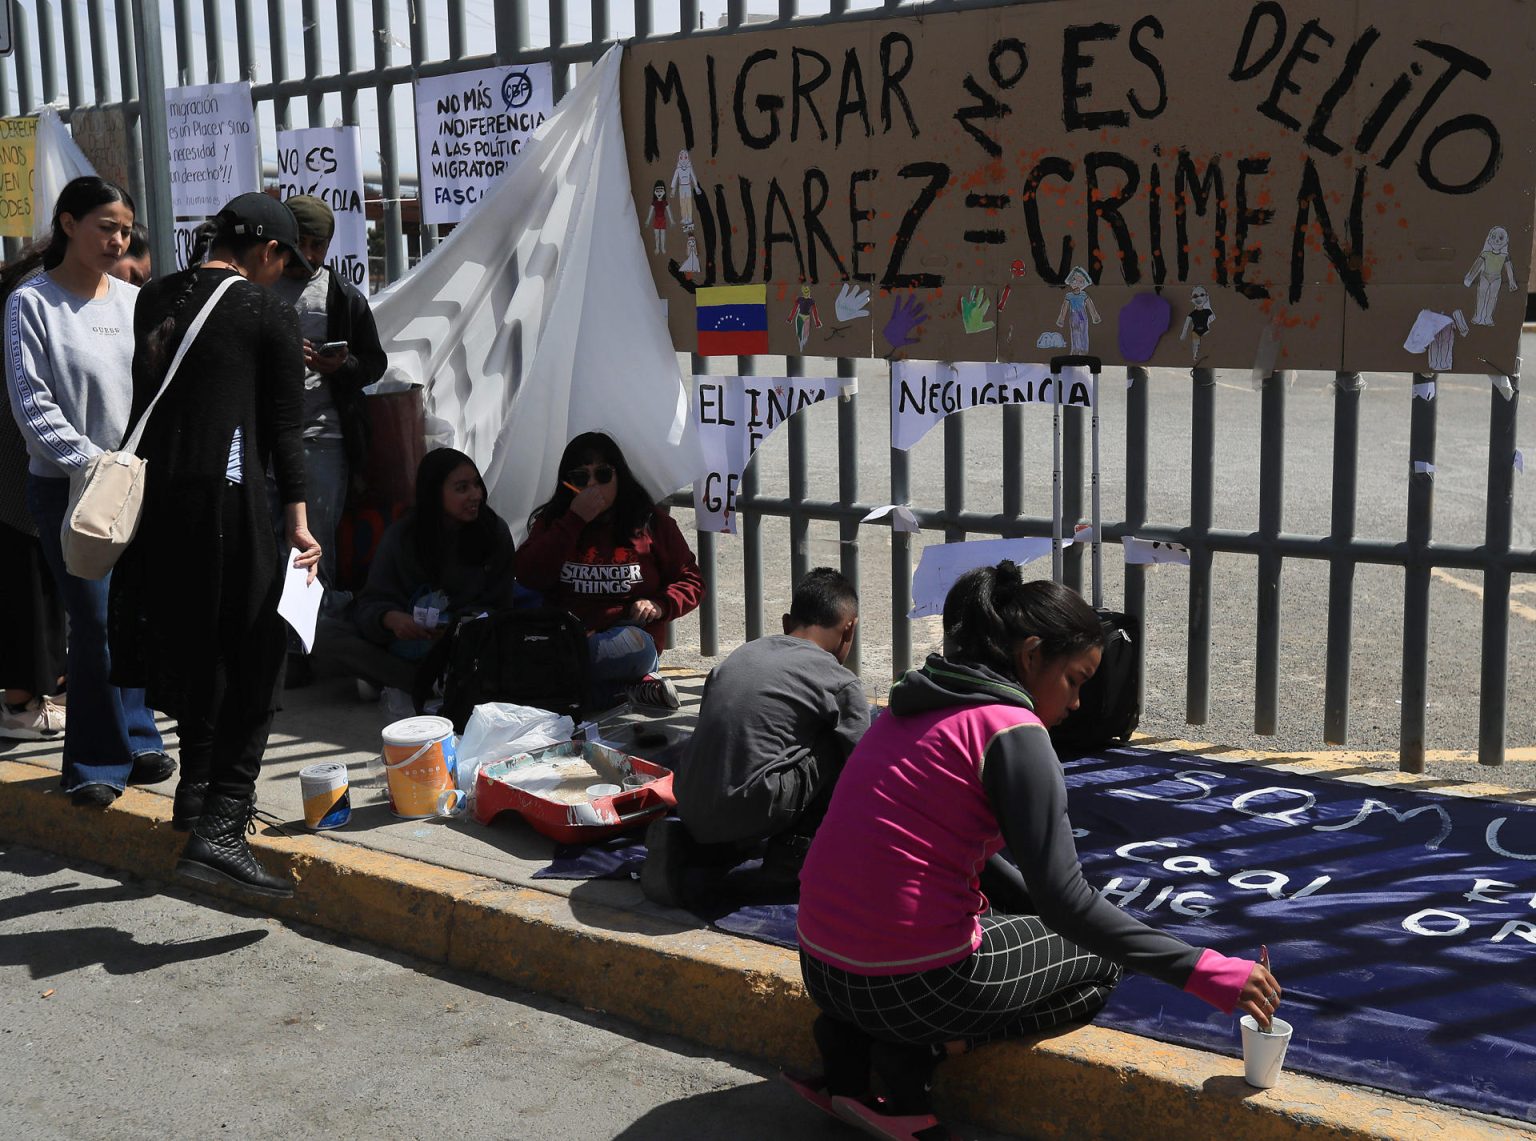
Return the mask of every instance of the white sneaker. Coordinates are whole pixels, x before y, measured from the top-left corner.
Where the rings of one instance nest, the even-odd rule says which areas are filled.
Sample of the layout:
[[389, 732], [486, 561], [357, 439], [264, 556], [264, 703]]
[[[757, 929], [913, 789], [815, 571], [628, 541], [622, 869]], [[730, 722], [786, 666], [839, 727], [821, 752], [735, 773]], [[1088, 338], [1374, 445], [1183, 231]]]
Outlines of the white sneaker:
[[634, 704], [670, 710], [680, 709], [680, 698], [675, 688], [668, 678], [658, 674], [649, 674], [628, 688], [627, 695], [630, 701]]
[[36, 697], [24, 706], [14, 707], [0, 702], [0, 737], [21, 740], [49, 740], [59, 737], [64, 733], [66, 725], [66, 711], [46, 697]]

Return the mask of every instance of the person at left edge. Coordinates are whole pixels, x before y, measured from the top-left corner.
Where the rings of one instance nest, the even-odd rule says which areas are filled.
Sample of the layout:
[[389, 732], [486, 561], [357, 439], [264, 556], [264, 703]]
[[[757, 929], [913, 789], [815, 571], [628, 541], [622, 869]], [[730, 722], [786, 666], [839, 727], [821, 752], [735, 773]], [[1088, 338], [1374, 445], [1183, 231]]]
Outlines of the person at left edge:
[[275, 897], [292, 896], [292, 883], [257, 863], [245, 838], [255, 807], [255, 787], [273, 715], [284, 659], [284, 623], [275, 610], [284, 580], [263, 478], [270, 461], [279, 488], [288, 546], [298, 550], [293, 565], [315, 571], [322, 550], [307, 529], [302, 439], [303, 357], [295, 313], [269, 288], [299, 254], [297, 226], [287, 206], [257, 191], [233, 198], [199, 234], [211, 247], [205, 261], [195, 249], [191, 268], [153, 281], [142, 290], [135, 313], [133, 425], [144, 415], [190, 325], [223, 280], [239, 277], [215, 305], [148, 420], [139, 451], [149, 471], [139, 530], [114, 572], [110, 614], [114, 675], [124, 683], [144, 685], [154, 706], [177, 716], [183, 768], [173, 807], [173, 827], [191, 832], [176, 873]]
[[26, 256], [6, 271], [7, 285], [23, 275], [6, 302], [6, 375], [11, 407], [28, 453], [27, 504], [45, 560], [62, 595], [70, 626], [67, 662], [70, 713], [64, 728], [62, 785], [76, 807], [103, 808], [114, 802], [127, 784], [158, 783], [175, 773], [141, 688], [113, 686], [108, 638], [108, 597], [112, 576], [92, 581], [67, 573], [59, 534], [68, 508], [70, 481], [95, 455], [119, 445], [131, 404], [132, 320], [137, 289], [110, 274], [127, 247], [135, 214], [133, 200], [122, 188], [92, 175], [68, 182], [56, 202], [50, 239], [27, 274]]
[[[336, 615], [349, 599], [336, 591], [337, 530], [350, 485], [360, 481], [368, 459], [368, 427], [363, 389], [380, 378], [388, 364], [367, 299], [325, 263], [336, 228], [334, 212], [322, 199], [311, 195], [296, 195], [284, 201], [298, 223], [299, 251], [310, 268], [292, 260], [273, 288], [296, 311], [303, 340], [304, 367], [303, 445], [306, 474], [306, 504], [309, 527], [324, 552], [318, 574], [326, 591], [325, 612]], [[313, 674], [296, 636], [289, 635], [286, 685], [291, 688], [307, 684]], [[344, 350], [322, 353], [324, 345], [345, 343]], [[269, 494], [276, 495], [276, 485], [269, 483]]]

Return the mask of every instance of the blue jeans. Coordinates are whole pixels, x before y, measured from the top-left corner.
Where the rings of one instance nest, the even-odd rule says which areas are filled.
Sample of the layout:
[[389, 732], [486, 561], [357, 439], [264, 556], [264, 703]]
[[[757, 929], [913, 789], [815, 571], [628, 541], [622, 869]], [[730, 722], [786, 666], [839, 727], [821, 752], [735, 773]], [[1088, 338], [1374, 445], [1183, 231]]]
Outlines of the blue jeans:
[[637, 626], [617, 626], [588, 636], [589, 682], [592, 709], [603, 709], [614, 704], [629, 686], [659, 667], [659, 656], [654, 641], [645, 630]]
[[90, 783], [106, 784], [120, 791], [125, 788], [135, 756], [163, 750], [163, 743], [141, 689], [120, 688], [110, 684], [110, 653], [106, 634], [110, 575], [96, 582], [69, 575], [64, 566], [60, 534], [68, 505], [69, 479], [43, 478], [28, 474], [27, 507], [38, 529], [43, 556], [58, 583], [69, 620], [67, 660], [68, 698], [61, 784], [67, 793]]

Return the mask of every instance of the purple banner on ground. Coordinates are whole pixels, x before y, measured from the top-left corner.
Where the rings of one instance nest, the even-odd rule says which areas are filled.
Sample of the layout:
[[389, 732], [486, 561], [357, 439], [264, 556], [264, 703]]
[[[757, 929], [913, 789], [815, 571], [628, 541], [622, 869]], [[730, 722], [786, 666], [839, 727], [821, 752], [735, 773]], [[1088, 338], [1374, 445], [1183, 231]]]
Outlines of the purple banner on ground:
[[[1140, 918], [1196, 944], [1251, 958], [1267, 943], [1285, 995], [1281, 1013], [1295, 1028], [1285, 1067], [1536, 1122], [1536, 806], [1423, 794], [1126, 747], [1064, 763], [1070, 812], [1087, 878], [1108, 898]], [[1096, 1022], [1148, 1036], [1233, 1054], [1241, 1052], [1235, 1019], [1150, 979], [1128, 976]]]

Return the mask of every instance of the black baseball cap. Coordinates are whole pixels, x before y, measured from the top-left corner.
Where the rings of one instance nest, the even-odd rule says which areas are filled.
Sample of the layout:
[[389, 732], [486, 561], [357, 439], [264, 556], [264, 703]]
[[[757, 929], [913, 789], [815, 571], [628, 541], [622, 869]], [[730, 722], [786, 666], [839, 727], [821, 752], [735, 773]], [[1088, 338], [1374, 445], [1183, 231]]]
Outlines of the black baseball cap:
[[287, 250], [295, 263], [312, 273], [313, 269], [299, 249], [299, 227], [293, 214], [285, 204], [262, 192], [249, 192], [232, 199], [214, 217], [228, 233], [276, 242]]

